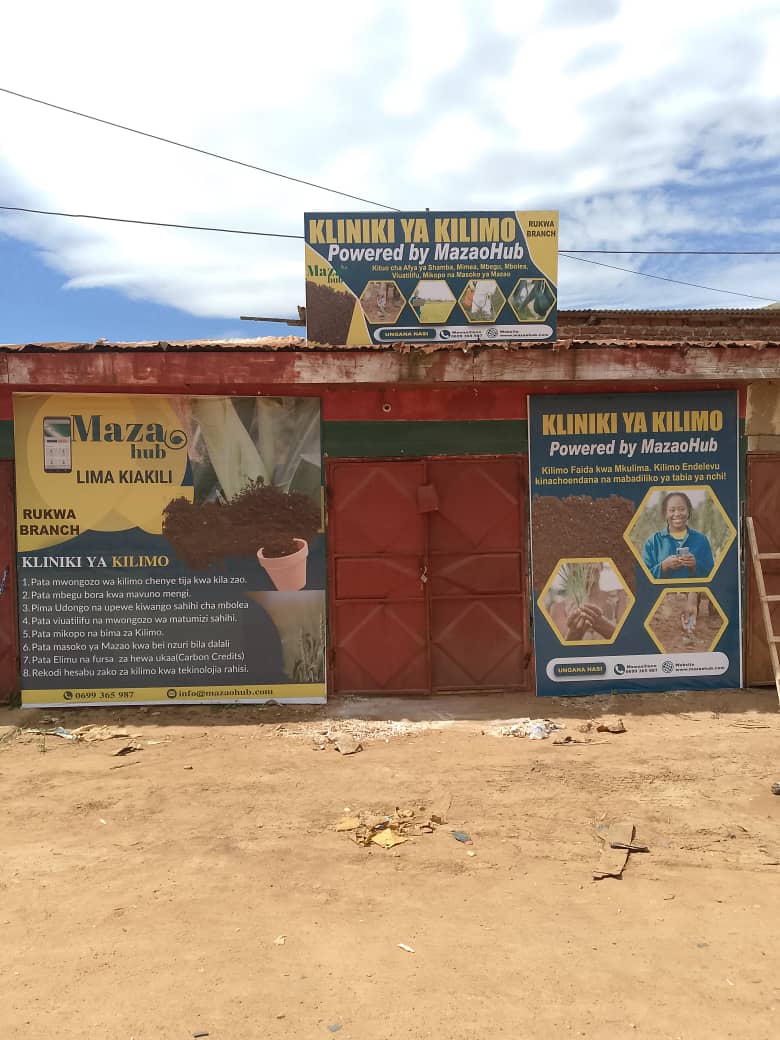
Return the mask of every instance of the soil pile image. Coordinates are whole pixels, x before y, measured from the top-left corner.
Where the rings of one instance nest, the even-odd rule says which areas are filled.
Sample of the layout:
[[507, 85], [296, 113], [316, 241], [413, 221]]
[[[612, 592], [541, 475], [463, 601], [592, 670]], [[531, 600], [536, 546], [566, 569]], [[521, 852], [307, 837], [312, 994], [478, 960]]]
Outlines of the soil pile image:
[[666, 653], [705, 652], [709, 651], [723, 622], [706, 595], [697, 597], [698, 603], [691, 608], [695, 611], [695, 626], [685, 624], [690, 608], [687, 592], [676, 592], [665, 595], [658, 608], [649, 620], [649, 626]]
[[322, 344], [337, 345], [345, 345], [353, 313], [355, 301], [351, 294], [341, 292], [322, 285], [306, 282], [307, 316], [307, 336], [309, 340]]
[[630, 590], [636, 592], [635, 574], [636, 560], [623, 538], [623, 533], [634, 515], [635, 507], [630, 500], [613, 495], [606, 498], [595, 499], [590, 496], [571, 496], [561, 499], [548, 496], [533, 497], [531, 513], [533, 576], [534, 588], [539, 592], [555, 570], [560, 559], [610, 557], [615, 563]]
[[266, 557], [281, 557], [296, 551], [295, 537], [310, 542], [319, 530], [321, 519], [319, 509], [309, 497], [298, 493], [285, 493], [258, 480], [250, 483], [228, 503], [193, 503], [182, 497], [170, 502], [163, 513], [163, 534], [171, 543], [178, 557], [193, 569], [204, 569], [227, 558], [254, 557], [261, 546]]

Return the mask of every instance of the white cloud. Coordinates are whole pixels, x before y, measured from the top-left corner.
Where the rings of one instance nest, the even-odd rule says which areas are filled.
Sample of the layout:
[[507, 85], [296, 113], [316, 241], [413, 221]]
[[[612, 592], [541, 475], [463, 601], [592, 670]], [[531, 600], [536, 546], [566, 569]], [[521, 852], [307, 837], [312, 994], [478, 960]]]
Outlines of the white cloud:
[[[622, 0], [547, 0], [528, 12], [514, 3], [344, 1], [338, 5], [312, 5], [295, 0], [279, 5], [153, 3], [143, 0], [108, 17], [105, 3], [45, 1], [33, 8], [16, 7], [5, 14], [3, 86], [381, 202], [409, 208], [561, 208], [562, 247], [600, 248], [757, 248], [775, 246], [778, 200], [772, 181], [780, 165], [780, 88], [776, 4]], [[304, 210], [366, 209], [366, 205], [161, 144], [0, 94], [0, 202], [43, 208], [299, 234]], [[20, 215], [0, 215], [0, 230], [36, 246], [70, 291], [100, 286], [204, 316], [233, 320], [241, 313], [293, 314], [303, 299], [303, 248], [297, 241], [158, 229]], [[687, 289], [562, 259], [560, 287], [561, 306], [749, 306], [751, 301]], [[780, 293], [780, 264], [775, 260], [647, 260], [637, 256], [603, 260], [776, 298]]]

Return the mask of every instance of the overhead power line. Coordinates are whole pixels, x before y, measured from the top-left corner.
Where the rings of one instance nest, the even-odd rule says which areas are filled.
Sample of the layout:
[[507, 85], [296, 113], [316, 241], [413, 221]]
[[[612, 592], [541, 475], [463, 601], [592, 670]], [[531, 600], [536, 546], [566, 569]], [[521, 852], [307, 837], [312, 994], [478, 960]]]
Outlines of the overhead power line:
[[52, 216], [105, 221], [148, 226], [195, 230], [264, 237], [292, 239], [303, 239], [302, 235], [236, 229], [212, 226], [202, 226], [127, 218], [98, 215], [60, 212], [14, 206], [0, 205], [0, 210]]
[[763, 302], [774, 303], [775, 300], [732, 290], [722, 289], [682, 280], [653, 274], [584, 258], [580, 256], [576, 256], [560, 251], [559, 255], [577, 261], [644, 277], [682, 285], [751, 299]]
[[267, 175], [276, 177], [300, 184], [384, 209], [400, 211], [397, 207], [391, 206], [290, 175], [262, 167], [218, 153], [125, 125], [14, 91], [8, 88], [0, 87], [0, 92], [72, 115], [76, 116], [160, 142], [260, 172]]
[[653, 250], [631, 249], [590, 249], [584, 250], [567, 248], [566, 253], [612, 255], [670, 255], [674, 256], [691, 255], [719, 256], [724, 255], [746, 256], [753, 255], [780, 255], [780, 250]]
[[[20, 206], [0, 205], [0, 210], [79, 219], [99, 220], [139, 225], [214, 232], [261, 237], [281, 238], [302, 240], [304, 236], [300, 234], [258, 231], [253, 230], [146, 220], [134, 218], [124, 218], [102, 215], [45, 210]], [[635, 250], [580, 250], [568, 248], [558, 254], [577, 260], [582, 254], [603, 255], [645, 255], [649, 256], [664, 255], [674, 256], [691, 255], [767, 256], [780, 255], [780, 250]], [[638, 274], [644, 273], [617, 267], [616, 269]], [[726, 292], [729, 290], [716, 290]]]
[[[81, 214], [58, 211], [50, 211], [24, 207], [0, 205], [0, 210], [69, 218], [96, 220], [157, 227], [215, 232], [251, 236], [301, 240], [305, 237], [301, 235], [207, 226], [192, 225], [90, 214]], [[582, 256], [572, 254], [580, 251], [559, 251], [559, 255], [569, 259], [639, 276], [714, 292], [723, 293], [770, 303], [775, 302], [771, 299], [727, 289], [723, 289], [659, 275], [588, 259]], [[737, 252], [732, 255], [742, 255]]]

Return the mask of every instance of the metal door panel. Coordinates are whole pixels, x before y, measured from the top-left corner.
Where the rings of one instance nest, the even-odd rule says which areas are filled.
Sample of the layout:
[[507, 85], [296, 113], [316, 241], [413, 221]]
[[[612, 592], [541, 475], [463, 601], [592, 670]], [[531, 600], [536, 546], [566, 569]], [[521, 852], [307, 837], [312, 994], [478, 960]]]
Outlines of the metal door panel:
[[528, 622], [525, 551], [525, 459], [476, 457], [418, 460], [340, 460], [327, 465], [331, 592], [330, 634], [332, 650], [331, 687], [334, 692], [396, 693], [462, 689], [526, 688], [528, 683]]
[[527, 611], [525, 593], [525, 462], [517, 457], [431, 460], [427, 477], [437, 490], [439, 510], [431, 514], [429, 536], [431, 672], [433, 690], [465, 689], [518, 688], [527, 685]]
[[525, 623], [521, 598], [490, 597], [465, 600], [434, 600], [431, 613], [431, 661], [432, 681], [435, 689], [461, 689], [516, 688], [523, 685], [526, 670], [524, 629]]
[[520, 552], [509, 553], [454, 555], [438, 555], [430, 553], [430, 587], [432, 595], [436, 597], [503, 592], [522, 592], [523, 579]]
[[334, 564], [335, 582], [335, 592], [337, 600], [360, 599], [374, 600], [379, 599], [424, 599], [423, 584], [420, 579], [421, 556], [408, 557], [347, 557], [337, 559]]
[[424, 585], [419, 576], [424, 566], [426, 530], [425, 521], [418, 508], [417, 490], [425, 481], [425, 463], [416, 461], [363, 460], [330, 462], [325, 470], [328, 489], [328, 533], [331, 550], [331, 592], [330, 637], [333, 650], [330, 680], [333, 692], [400, 693], [429, 691], [428, 624]]
[[433, 460], [429, 466], [429, 480], [436, 488], [439, 500], [439, 511], [430, 514], [430, 540], [432, 552], [487, 552], [519, 550], [522, 543], [520, 520], [521, 508], [517, 458], [498, 459], [461, 459]]
[[429, 688], [426, 615], [424, 601], [416, 603], [340, 603], [335, 610], [335, 630], [338, 634], [336, 675], [338, 692], [393, 693], [427, 692]]
[[329, 507], [334, 515], [330, 517], [332, 550], [336, 556], [420, 554], [424, 544], [424, 520], [417, 507], [417, 488], [424, 483], [425, 468], [423, 462], [389, 462], [381, 460], [374, 462], [338, 462], [329, 464]]

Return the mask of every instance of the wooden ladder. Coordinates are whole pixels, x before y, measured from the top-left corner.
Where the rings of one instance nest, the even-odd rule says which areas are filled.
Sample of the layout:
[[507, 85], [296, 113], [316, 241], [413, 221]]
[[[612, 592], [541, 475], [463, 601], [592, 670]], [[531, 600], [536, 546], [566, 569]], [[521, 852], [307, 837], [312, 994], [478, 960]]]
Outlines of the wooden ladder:
[[780, 553], [759, 553], [753, 520], [749, 515], [746, 519], [746, 525], [752, 560], [758, 590], [766, 636], [779, 700], [780, 702], [780, 664], [778, 660], [777, 646], [780, 641], [780, 637], [774, 634], [769, 604], [773, 602], [780, 602], [780, 595], [767, 595], [762, 564], [762, 560], [780, 560]]

